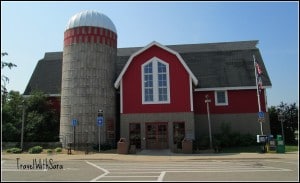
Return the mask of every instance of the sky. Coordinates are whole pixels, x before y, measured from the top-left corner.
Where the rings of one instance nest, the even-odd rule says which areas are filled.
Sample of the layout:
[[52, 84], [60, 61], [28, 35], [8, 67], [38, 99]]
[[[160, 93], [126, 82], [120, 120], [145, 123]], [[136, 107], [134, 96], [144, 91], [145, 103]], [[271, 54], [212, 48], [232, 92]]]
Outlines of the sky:
[[13, 90], [23, 93], [39, 60], [44, 57], [45, 52], [63, 51], [63, 37], [65, 28], [70, 18], [77, 13], [86, 10], [95, 10], [108, 16], [116, 27], [118, 35], [118, 48], [129, 47], [144, 47], [154, 40], [164, 45], [213, 43], [224, 42], [260, 40], [257, 46], [260, 50], [263, 60], [272, 83], [272, 88], [267, 89], [268, 106], [276, 106], [283, 102], [288, 104], [295, 103], [299, 106], [299, 21], [298, 2], [213, 2], [105, 2], [88, 1], [62, 2], [58, 1], [48, 2], [21, 2], [1, 1], [1, 52], [8, 52], [7, 56], [1, 57], [1, 61], [12, 62], [18, 66], [11, 69], [5, 68], [0, 72], [11, 79], [6, 86], [8, 91]]

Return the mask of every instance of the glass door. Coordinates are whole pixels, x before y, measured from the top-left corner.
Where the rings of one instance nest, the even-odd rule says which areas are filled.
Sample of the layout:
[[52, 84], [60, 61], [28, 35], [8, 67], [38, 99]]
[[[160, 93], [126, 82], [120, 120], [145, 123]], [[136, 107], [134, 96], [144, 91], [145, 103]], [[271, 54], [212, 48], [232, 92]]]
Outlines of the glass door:
[[168, 126], [166, 122], [162, 123], [146, 123], [146, 148], [149, 149], [164, 149], [168, 148]]
[[141, 132], [140, 123], [130, 123], [129, 128], [130, 129], [129, 134], [130, 145], [135, 145], [137, 149], [140, 149], [141, 147]]
[[177, 148], [181, 149], [182, 147], [182, 140], [184, 139], [185, 135], [185, 123], [183, 122], [174, 122], [173, 125], [173, 140], [174, 146], [175, 144]]

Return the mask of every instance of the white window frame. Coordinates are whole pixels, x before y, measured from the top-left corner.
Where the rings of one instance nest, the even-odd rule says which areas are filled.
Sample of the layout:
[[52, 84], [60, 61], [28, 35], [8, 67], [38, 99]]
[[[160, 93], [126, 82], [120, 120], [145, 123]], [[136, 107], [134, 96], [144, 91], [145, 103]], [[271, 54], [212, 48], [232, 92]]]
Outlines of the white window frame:
[[[227, 106], [228, 104], [228, 95], [227, 90], [218, 90], [214, 92], [215, 98], [215, 105], [218, 106]], [[218, 103], [218, 97], [217, 93], [219, 92], [224, 92], [225, 94], [225, 102], [223, 103]]]
[[[169, 64], [160, 59], [156, 57], [154, 57], [152, 58], [143, 64], [141, 66], [141, 71], [142, 91], [142, 104], [169, 104], [170, 102], [170, 87], [169, 68]], [[166, 66], [167, 84], [167, 100], [165, 101], [159, 101], [159, 92], [158, 75], [158, 61]], [[150, 63], [151, 62], [152, 62], [152, 66], [153, 82], [153, 101], [145, 101], [145, 95], [144, 91], [145, 89], [144, 82], [145, 84], [144, 77], [144, 66], [145, 66]]]

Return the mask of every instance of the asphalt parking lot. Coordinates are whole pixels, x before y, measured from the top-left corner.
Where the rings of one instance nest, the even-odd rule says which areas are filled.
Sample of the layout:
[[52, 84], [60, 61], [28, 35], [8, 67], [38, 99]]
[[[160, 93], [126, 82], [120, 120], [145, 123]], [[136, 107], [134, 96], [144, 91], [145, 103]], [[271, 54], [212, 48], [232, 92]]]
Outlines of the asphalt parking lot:
[[1, 161], [2, 181], [97, 181], [101, 182], [106, 181], [115, 181], [119, 182], [130, 181], [228, 181], [299, 181], [299, 165], [298, 152], [282, 154], [272, 154], [248, 153], [230, 154], [226, 153], [214, 154], [174, 154], [170, 153], [156, 154], [152, 152], [142, 154], [128, 155], [98, 153], [85, 155], [73, 155], [59, 154], [55, 155], [39, 154], [4, 154]]

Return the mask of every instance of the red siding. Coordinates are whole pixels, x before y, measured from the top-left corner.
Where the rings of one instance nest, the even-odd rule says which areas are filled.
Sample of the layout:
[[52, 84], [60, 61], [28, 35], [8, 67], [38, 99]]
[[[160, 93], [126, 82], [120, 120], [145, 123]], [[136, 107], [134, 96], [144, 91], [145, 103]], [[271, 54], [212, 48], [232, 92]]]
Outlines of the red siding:
[[117, 46], [117, 37], [116, 33], [104, 28], [96, 27], [84, 26], [82, 27], [77, 27], [70, 29], [66, 30], [64, 34], [64, 46], [67, 46], [72, 44], [88, 42], [89, 43], [99, 43], [108, 45], [108, 46], [116, 48]]
[[[186, 112], [190, 111], [190, 89], [189, 91], [190, 84], [189, 75], [188, 73], [175, 55], [159, 47], [154, 45], [140, 54], [133, 58], [133, 59], [127, 70], [123, 76], [122, 80], [123, 90], [123, 113], [148, 113], [171, 112]], [[156, 57], [168, 63], [169, 64], [170, 84], [170, 104], [142, 104], [142, 93], [141, 75], [142, 77], [141, 69], [141, 65], [155, 56]]]
[[[205, 98], [205, 94], [206, 96], [208, 93], [210, 100], [211, 98], [211, 102], [209, 105], [210, 109], [210, 113], [214, 114], [235, 113], [257, 113], [258, 111], [258, 103], [256, 90], [229, 90], [228, 92], [227, 90], [228, 98], [228, 105], [226, 106], [216, 106], [215, 103], [214, 91], [208, 91], [194, 92], [194, 109], [196, 114], [207, 114], [207, 110], [206, 103], [204, 102]], [[264, 91], [263, 90], [260, 96], [261, 102], [261, 107], [262, 111], [266, 112], [265, 105]]]
[[60, 102], [60, 97], [48, 97], [48, 102], [49, 100], [52, 104], [52, 109], [55, 109], [58, 114], [60, 114], [60, 104], [61, 100]]

